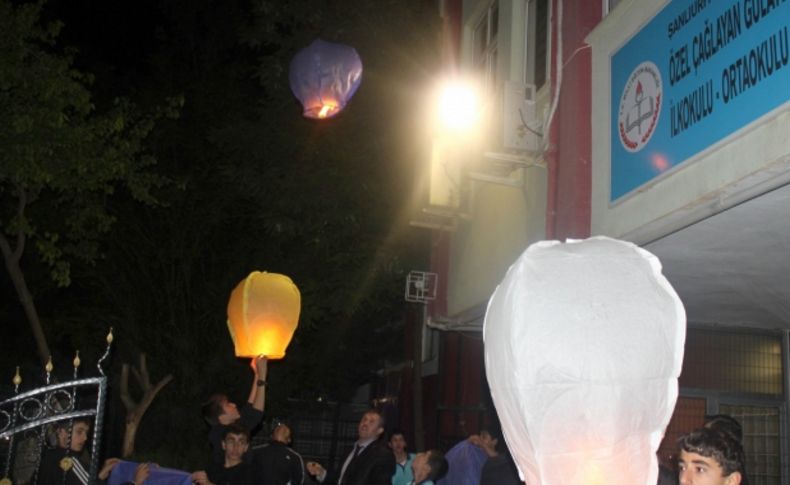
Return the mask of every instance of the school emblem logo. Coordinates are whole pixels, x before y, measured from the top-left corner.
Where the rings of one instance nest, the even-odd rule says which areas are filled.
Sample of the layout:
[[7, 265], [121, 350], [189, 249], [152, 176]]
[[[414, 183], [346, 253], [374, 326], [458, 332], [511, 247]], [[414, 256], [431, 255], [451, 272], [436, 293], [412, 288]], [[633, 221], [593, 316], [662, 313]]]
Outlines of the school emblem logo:
[[619, 105], [618, 124], [619, 138], [624, 148], [630, 152], [638, 152], [647, 144], [655, 131], [661, 110], [662, 92], [661, 76], [658, 67], [652, 62], [646, 61], [637, 66], [629, 77], [623, 90]]

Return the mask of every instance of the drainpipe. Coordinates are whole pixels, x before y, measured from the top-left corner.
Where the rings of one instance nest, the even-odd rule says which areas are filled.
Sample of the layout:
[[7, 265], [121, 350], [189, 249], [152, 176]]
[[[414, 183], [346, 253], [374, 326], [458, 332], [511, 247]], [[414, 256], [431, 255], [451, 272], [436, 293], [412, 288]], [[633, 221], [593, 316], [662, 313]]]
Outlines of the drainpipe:
[[[783, 366], [785, 407], [783, 415], [787, 417], [790, 412], [790, 330], [784, 330], [782, 336], [782, 354]], [[790, 450], [790, 438], [788, 434], [790, 431], [790, 424], [786, 418], [780, 422], [781, 430], [781, 434], [785, 436], [785, 443], [780, 443], [781, 459], [780, 465], [784, 471], [780, 474], [784, 478], [783, 483], [788, 484], [787, 476], [790, 476], [790, 460], [788, 457], [788, 450]]]
[[557, 239], [557, 207], [559, 180], [558, 154], [559, 130], [555, 128], [557, 121], [556, 116], [561, 89], [562, 73], [562, 0], [549, 1], [549, 13], [551, 32], [551, 37], [554, 41], [551, 46], [550, 66], [553, 66], [552, 87], [552, 102], [547, 122], [548, 138], [548, 143], [544, 150], [544, 158], [548, 168], [547, 179], [546, 239]]

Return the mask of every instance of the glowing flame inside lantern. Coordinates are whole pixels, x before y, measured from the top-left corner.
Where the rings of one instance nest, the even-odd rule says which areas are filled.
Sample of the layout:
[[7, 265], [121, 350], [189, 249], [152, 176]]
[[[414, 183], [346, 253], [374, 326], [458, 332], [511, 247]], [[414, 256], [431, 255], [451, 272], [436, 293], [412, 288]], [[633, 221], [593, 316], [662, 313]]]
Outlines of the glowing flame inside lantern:
[[320, 109], [318, 113], [318, 118], [325, 118], [329, 116], [334, 113], [337, 109], [337, 105], [330, 103], [324, 103]]
[[284, 358], [286, 349], [297, 327], [300, 308], [300, 294], [298, 289], [288, 277], [280, 274], [260, 272], [255, 271], [237, 285], [231, 294], [228, 306], [228, 326], [235, 348], [235, 354], [240, 357], [251, 357], [264, 355], [271, 359]]

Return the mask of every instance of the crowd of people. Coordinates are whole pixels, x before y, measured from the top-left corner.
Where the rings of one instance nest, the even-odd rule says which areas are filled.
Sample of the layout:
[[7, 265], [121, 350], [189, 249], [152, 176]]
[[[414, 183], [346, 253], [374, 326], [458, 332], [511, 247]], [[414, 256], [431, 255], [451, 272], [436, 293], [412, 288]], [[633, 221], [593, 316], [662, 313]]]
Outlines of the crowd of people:
[[[261, 446], [251, 447], [251, 433], [261, 424], [264, 409], [267, 367], [266, 358], [252, 360], [254, 378], [248, 401], [239, 407], [223, 394], [212, 395], [203, 408], [203, 414], [210, 427], [208, 434], [211, 456], [206, 468], [183, 476], [184, 483], [202, 485], [301, 485], [307, 483], [326, 485], [510, 485], [523, 484], [498, 428], [485, 429], [456, 445], [445, 454], [436, 448], [413, 454], [409, 452], [405, 435], [401, 430], [392, 431], [385, 441], [385, 418], [378, 410], [370, 409], [363, 414], [357, 428], [357, 439], [338, 470], [330, 470], [318, 462], [306, 461], [291, 447], [291, 429], [285, 424], [279, 423], [273, 428], [269, 442]], [[740, 424], [729, 415], [710, 416], [704, 427], [683, 436], [678, 442], [677, 467], [660, 466], [657, 485], [748, 485]], [[89, 476], [86, 464], [75, 458], [83, 449], [88, 439], [91, 423], [83, 418], [66, 424], [58, 424], [55, 430], [56, 446], [44, 451], [39, 468], [37, 485], [87, 485]], [[144, 463], [135, 466], [126, 481], [109, 481], [111, 485], [144, 485], [151, 475], [154, 466]], [[98, 473], [99, 480], [106, 481], [121, 461], [112, 457], [104, 462]]]

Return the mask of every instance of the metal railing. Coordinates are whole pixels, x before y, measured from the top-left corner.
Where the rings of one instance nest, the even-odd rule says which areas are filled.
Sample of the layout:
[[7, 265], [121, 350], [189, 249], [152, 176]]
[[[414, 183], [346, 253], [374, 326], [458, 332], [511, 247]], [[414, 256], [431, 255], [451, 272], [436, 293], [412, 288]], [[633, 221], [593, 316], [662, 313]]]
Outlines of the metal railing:
[[46, 385], [24, 392], [20, 392], [21, 378], [18, 367], [14, 379], [14, 395], [0, 402], [0, 451], [4, 456], [0, 469], [0, 485], [37, 484], [42, 455], [47, 446], [58, 446], [56, 429], [64, 430], [66, 438], [65, 457], [59, 462], [62, 473], [62, 484], [74, 464], [74, 460], [80, 460], [79, 452], [71, 451], [72, 432], [75, 421], [92, 421], [92, 436], [89, 455], [88, 483], [95, 483], [97, 479], [104, 412], [107, 392], [107, 377], [102, 366], [109, 353], [113, 337], [111, 329], [107, 339], [107, 349], [97, 363], [99, 377], [78, 378], [80, 363], [79, 352], [73, 362], [73, 379], [51, 384], [53, 366], [51, 360], [46, 365]]

